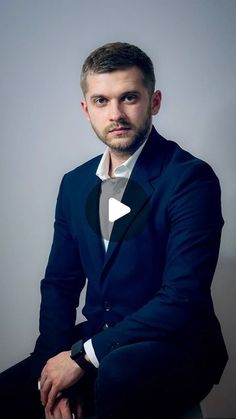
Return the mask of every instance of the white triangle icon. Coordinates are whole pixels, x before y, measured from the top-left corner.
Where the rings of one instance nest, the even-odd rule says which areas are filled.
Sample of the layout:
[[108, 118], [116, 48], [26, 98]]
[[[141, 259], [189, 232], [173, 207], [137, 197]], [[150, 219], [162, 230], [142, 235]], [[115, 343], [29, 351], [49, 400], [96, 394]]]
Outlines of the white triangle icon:
[[131, 208], [126, 205], [122, 203], [118, 200], [114, 198], [110, 198], [109, 201], [109, 209], [108, 213], [109, 221], [112, 222], [113, 222], [129, 213], [131, 210]]

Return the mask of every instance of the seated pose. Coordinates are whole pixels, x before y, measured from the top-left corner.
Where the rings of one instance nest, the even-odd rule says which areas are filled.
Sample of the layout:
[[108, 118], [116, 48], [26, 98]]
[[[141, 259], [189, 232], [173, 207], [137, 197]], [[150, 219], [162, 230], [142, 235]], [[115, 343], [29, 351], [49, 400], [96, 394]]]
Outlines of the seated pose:
[[[45, 276], [41, 283], [40, 334], [30, 357], [0, 375], [1, 410], [6, 407], [4, 418], [57, 419], [85, 418], [92, 414], [98, 419], [168, 419], [176, 419], [188, 409], [200, 402], [219, 381], [228, 358], [219, 323], [214, 312], [210, 288], [217, 262], [223, 221], [221, 210], [219, 181], [210, 166], [184, 150], [177, 144], [162, 137], [152, 125], [152, 118], [160, 110], [161, 92], [155, 89], [155, 78], [153, 65], [149, 57], [137, 47], [126, 43], [117, 42], [104, 45], [91, 53], [85, 61], [81, 73], [81, 86], [83, 93], [82, 108], [96, 135], [107, 147], [103, 155], [95, 157], [64, 176], [60, 187], [56, 208], [54, 237]], [[76, 310], [87, 278], [86, 299], [83, 314], [87, 320], [76, 326]]]

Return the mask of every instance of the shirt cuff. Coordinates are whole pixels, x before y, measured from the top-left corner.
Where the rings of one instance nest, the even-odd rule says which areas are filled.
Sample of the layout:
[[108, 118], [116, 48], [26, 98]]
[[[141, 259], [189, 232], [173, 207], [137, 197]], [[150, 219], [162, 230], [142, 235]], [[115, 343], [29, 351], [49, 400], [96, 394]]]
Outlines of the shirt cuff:
[[97, 368], [99, 367], [99, 363], [94, 350], [92, 343], [92, 339], [90, 339], [84, 343], [84, 348], [86, 353], [90, 360], [93, 365]]

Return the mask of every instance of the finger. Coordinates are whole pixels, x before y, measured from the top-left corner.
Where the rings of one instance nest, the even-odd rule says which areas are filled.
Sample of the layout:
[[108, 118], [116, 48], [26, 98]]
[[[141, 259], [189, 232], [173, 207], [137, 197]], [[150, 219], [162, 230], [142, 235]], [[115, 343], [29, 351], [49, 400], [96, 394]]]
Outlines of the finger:
[[71, 419], [72, 417], [70, 412], [68, 400], [66, 399], [61, 399], [53, 406], [53, 410], [50, 413], [49, 419], [53, 418], [54, 419]]
[[54, 419], [53, 415], [49, 410], [48, 412], [46, 408], [45, 411], [45, 419]]
[[51, 390], [52, 386], [52, 384], [50, 380], [46, 380], [48, 381], [45, 381], [43, 387], [41, 384], [40, 396], [42, 404], [45, 406], [47, 405], [48, 397], [49, 394]]
[[50, 411], [46, 406], [45, 412], [47, 412], [48, 417], [45, 419], [62, 419], [61, 413], [57, 402]]
[[51, 411], [52, 417], [54, 419], [63, 419], [63, 417], [61, 413], [60, 407], [59, 405], [55, 405], [55, 409], [54, 407], [52, 413]]
[[40, 382], [42, 386], [43, 386], [46, 379], [47, 379], [47, 375], [46, 370], [47, 372], [47, 368], [46, 364], [41, 372], [40, 381]]
[[47, 400], [46, 405], [47, 409], [51, 411], [53, 408], [56, 399], [58, 394], [60, 394], [56, 385], [52, 386], [47, 396]]
[[69, 406], [69, 400], [64, 398], [60, 400], [60, 409], [62, 417], [62, 419], [72, 419], [72, 417]]

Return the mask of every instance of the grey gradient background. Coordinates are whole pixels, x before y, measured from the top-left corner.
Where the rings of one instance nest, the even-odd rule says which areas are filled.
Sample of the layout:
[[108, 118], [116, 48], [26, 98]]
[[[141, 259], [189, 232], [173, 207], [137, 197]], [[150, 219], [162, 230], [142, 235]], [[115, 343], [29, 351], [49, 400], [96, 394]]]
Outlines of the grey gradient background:
[[236, 310], [235, 257], [236, 179], [235, 175], [236, 89], [236, 1], [232, 0], [137, 0], [64, 1], [48, 0], [35, 1], [19, 0], [0, 0], [0, 154], [1, 158], [0, 253], [1, 278], [0, 283], [0, 369], [2, 370], [27, 356], [33, 348], [38, 331], [38, 316], [40, 299], [39, 283], [44, 274], [52, 238], [55, 202], [61, 178], [65, 172], [103, 151], [104, 147], [95, 137], [80, 108], [79, 72], [82, 62], [91, 50], [106, 42], [120, 40], [137, 44], [151, 56], [157, 71], [157, 86], [163, 92], [163, 102], [161, 111], [154, 121], [160, 133], [178, 142], [194, 154], [208, 161], [221, 179], [223, 210], [225, 220], [220, 257], [212, 289], [216, 312], [221, 322], [230, 357], [220, 385], [215, 388], [203, 403], [204, 416], [222, 418], [236, 418], [235, 382], [236, 378]]

